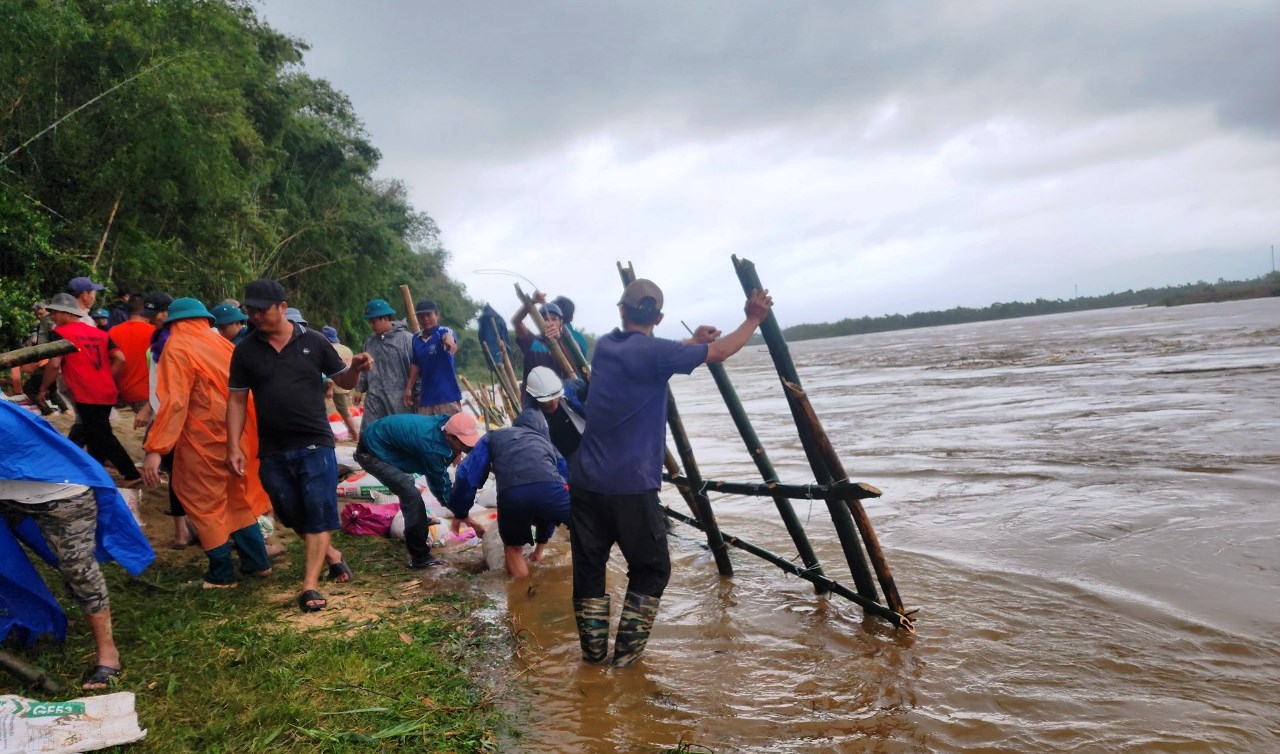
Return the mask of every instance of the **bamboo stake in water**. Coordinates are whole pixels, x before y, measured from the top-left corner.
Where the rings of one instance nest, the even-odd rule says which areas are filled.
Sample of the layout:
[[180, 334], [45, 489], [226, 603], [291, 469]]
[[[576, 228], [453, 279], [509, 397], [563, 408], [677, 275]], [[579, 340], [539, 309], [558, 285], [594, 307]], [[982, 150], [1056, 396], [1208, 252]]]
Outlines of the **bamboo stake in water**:
[[[888, 606], [897, 613], [906, 613], [885, 557], [873, 527], [858, 497], [845, 495], [844, 500], [860, 533]], [[842, 463], [831, 444], [803, 389], [797, 384], [784, 381], [784, 387], [800, 408], [804, 419], [828, 469], [835, 479], [837, 485], [847, 483], [848, 477]]]
[[[859, 543], [859, 537], [848, 506], [843, 500], [828, 498], [825, 501], [858, 591], [864, 597], [878, 602], [875, 584]], [[774, 312], [770, 310], [760, 328], [779, 377], [783, 380], [799, 384], [799, 378]], [[834, 481], [800, 408], [792, 394], [783, 389], [804, 450], [818, 484], [829, 485]], [[753, 290], [764, 290], [751, 261], [732, 256], [743, 292], [749, 296]]]
[[[776, 472], [745, 411], [723, 364], [719, 363], [706, 363], [708, 368], [745, 445], [766, 484], [776, 486], [778, 482]], [[776, 492], [771, 495], [780, 516], [797, 549], [806, 569], [819, 576], [823, 573], [815, 552], [789, 500], [785, 495]], [[822, 594], [824, 587], [821, 582], [814, 581], [815, 587]], [[682, 322], [686, 329], [692, 334], [692, 329]]]

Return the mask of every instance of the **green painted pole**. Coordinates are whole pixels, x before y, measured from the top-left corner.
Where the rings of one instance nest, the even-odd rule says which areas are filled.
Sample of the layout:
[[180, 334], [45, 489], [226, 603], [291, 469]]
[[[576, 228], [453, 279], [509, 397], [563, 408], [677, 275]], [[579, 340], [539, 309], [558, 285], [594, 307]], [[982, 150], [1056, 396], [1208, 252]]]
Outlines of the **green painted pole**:
[[[707, 363], [708, 368], [750, 456], [768, 486], [778, 485], [776, 472], [745, 411], [723, 364], [719, 363]], [[786, 495], [774, 492], [771, 497], [806, 569], [822, 577], [821, 566], [804, 529]], [[821, 594], [823, 589], [820, 582], [814, 581], [815, 587]]]
[[[874, 581], [860, 545], [858, 533], [848, 506], [842, 499], [826, 499], [826, 503], [858, 592], [865, 598], [878, 602], [878, 597]], [[794, 396], [783, 389], [803, 447], [817, 482], [823, 485], [831, 485], [835, 480], [827, 466], [812, 430]], [[790, 352], [772, 309], [759, 328], [777, 372], [783, 382], [800, 383]], [[750, 296], [753, 290], [764, 290], [753, 263], [736, 255], [731, 258], [745, 295]]]
[[[728, 533], [722, 533], [726, 542], [771, 563], [785, 571], [813, 583], [818, 593], [833, 593], [845, 598], [863, 607], [866, 612], [873, 614], [911, 633], [916, 633], [910, 617], [896, 612], [875, 601], [869, 600], [846, 586], [810, 569], [801, 567], [777, 555]], [[668, 516], [700, 529], [700, 522], [668, 507], [664, 507], [664, 511]]]

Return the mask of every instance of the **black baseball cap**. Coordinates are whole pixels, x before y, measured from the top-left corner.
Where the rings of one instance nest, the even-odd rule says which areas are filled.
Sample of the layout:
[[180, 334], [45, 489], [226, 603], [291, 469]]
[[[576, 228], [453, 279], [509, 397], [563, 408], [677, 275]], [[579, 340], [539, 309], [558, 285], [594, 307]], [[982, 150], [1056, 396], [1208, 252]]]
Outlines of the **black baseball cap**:
[[421, 314], [434, 312], [438, 313], [439, 309], [434, 301], [424, 299], [416, 303], [415, 310], [415, 314]]
[[142, 314], [149, 318], [153, 318], [158, 313], [167, 311], [169, 306], [174, 300], [172, 296], [166, 293], [160, 292], [153, 292], [145, 296]]
[[275, 280], [261, 278], [250, 282], [245, 289], [244, 306], [259, 309], [266, 309], [281, 302], [285, 301], [287, 297], [283, 286]]

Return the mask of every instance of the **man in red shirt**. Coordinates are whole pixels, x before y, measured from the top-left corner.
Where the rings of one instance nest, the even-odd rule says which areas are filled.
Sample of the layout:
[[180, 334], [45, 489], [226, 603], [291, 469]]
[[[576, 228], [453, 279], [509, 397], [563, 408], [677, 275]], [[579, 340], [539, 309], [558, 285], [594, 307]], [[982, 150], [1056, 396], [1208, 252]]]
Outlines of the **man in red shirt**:
[[117, 376], [116, 384], [119, 392], [119, 402], [129, 406], [137, 413], [149, 400], [149, 374], [146, 353], [156, 328], [143, 315], [144, 298], [140, 296], [132, 296], [127, 303], [129, 319], [110, 328], [108, 332], [109, 339], [117, 345], [125, 358], [124, 366]]
[[49, 340], [66, 339], [76, 344], [78, 351], [49, 361], [37, 397], [41, 403], [45, 400], [51, 387], [61, 372], [73, 400], [78, 420], [67, 438], [75, 444], [85, 446], [90, 455], [103, 464], [109, 460], [128, 483], [140, 480], [141, 474], [113, 432], [110, 422], [110, 413], [118, 398], [115, 377], [124, 366], [125, 356], [104, 332], [80, 321], [81, 312], [76, 300], [68, 294], [58, 294], [47, 305], [55, 324]]

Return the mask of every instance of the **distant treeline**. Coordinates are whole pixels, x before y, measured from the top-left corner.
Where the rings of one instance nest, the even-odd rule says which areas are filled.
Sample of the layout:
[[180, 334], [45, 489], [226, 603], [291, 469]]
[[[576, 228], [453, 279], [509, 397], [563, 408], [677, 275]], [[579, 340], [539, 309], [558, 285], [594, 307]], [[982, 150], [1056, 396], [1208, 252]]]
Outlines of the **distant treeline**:
[[925, 327], [1127, 306], [1158, 305], [1170, 306], [1272, 296], [1280, 296], [1280, 273], [1274, 272], [1265, 276], [1241, 281], [1198, 282], [1175, 286], [1118, 292], [1097, 296], [1050, 300], [1041, 298], [1031, 302], [995, 303], [983, 308], [958, 307], [942, 311], [931, 311], [875, 317], [847, 318], [833, 323], [803, 324], [785, 328], [783, 332], [787, 339], [793, 341]]

